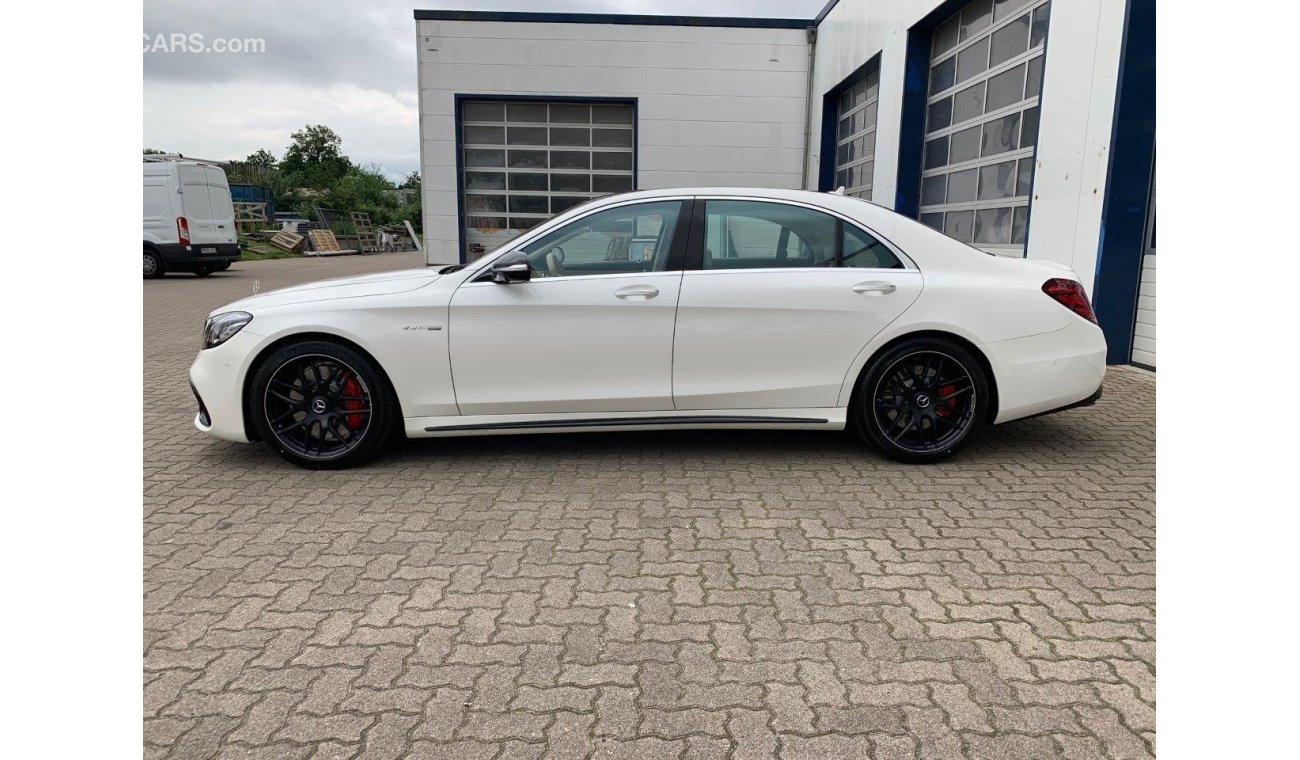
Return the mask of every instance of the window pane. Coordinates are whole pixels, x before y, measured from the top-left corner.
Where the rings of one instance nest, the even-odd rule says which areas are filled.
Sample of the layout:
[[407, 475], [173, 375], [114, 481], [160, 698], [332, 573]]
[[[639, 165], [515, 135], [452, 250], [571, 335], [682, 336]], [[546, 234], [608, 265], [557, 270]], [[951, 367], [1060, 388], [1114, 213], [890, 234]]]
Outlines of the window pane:
[[989, 122], [983, 125], [982, 144], [982, 156], [988, 156], [995, 155], [1016, 149], [1017, 145], [1018, 130], [1021, 113], [1015, 113]]
[[584, 197], [564, 196], [554, 196], [550, 197], [551, 214], [557, 214], [562, 212], [587, 201], [588, 199]]
[[829, 215], [810, 209], [778, 203], [751, 201], [706, 201], [706, 212], [704, 269], [725, 269], [779, 267], [806, 267], [823, 266], [834, 263], [837, 220]]
[[483, 195], [466, 193], [465, 198], [466, 213], [472, 214], [483, 212], [506, 212], [506, 197], [502, 195]]
[[548, 186], [547, 175], [543, 173], [520, 173], [514, 172], [509, 175], [508, 185], [510, 190], [515, 190], [546, 191]]
[[874, 157], [874, 149], [875, 145], [874, 134], [861, 136], [854, 141], [855, 153], [858, 158], [870, 158]]
[[1014, 209], [1013, 216], [1012, 233], [1011, 242], [1014, 244], [1022, 244], [1026, 243], [1028, 218], [1028, 207], [1021, 206]]
[[1028, 39], [1030, 24], [1030, 15], [1026, 14], [996, 31], [991, 37], [990, 66], [996, 66], [1015, 57], [1028, 49]]
[[870, 185], [873, 180], [874, 162], [869, 161], [862, 164], [857, 167], [857, 185]]
[[958, 54], [956, 81], [960, 83], [987, 70], [988, 66], [988, 56], [989, 40], [984, 38]]
[[1038, 97], [1041, 93], [1042, 85], [1042, 75], [1044, 56], [1040, 55], [1027, 62], [1027, 73], [1025, 85], [1024, 98]]
[[498, 127], [470, 126], [465, 126], [463, 136], [464, 142], [468, 144], [477, 144], [500, 145], [504, 143], [504, 127]]
[[934, 213], [924, 213], [920, 215], [920, 221], [924, 224], [940, 231], [943, 231], [944, 215], [942, 212], [936, 212]]
[[542, 218], [529, 218], [511, 217], [509, 227], [511, 229], [517, 230], [521, 232], [526, 231], [546, 220]]
[[972, 240], [973, 211], [954, 211], [945, 213], [944, 233], [950, 237], [969, 244]]
[[507, 163], [510, 168], [546, 168], [546, 151], [514, 150], [508, 151]]
[[507, 224], [506, 218], [502, 217], [490, 217], [466, 216], [466, 222], [467, 226], [478, 231], [485, 232], [499, 231], [506, 228]]
[[632, 125], [633, 121], [633, 110], [631, 106], [621, 106], [593, 105], [592, 110], [592, 123], [599, 124]]
[[465, 154], [465, 167], [504, 167], [505, 163], [505, 150], [466, 149]]
[[547, 105], [535, 103], [510, 103], [508, 109], [508, 121], [513, 122], [530, 122], [545, 123], [547, 119]]
[[979, 200], [1010, 198], [1014, 196], [1016, 161], [1008, 161], [980, 168], [979, 191]]
[[939, 175], [922, 179], [922, 205], [939, 205], [945, 203], [947, 175]]
[[586, 124], [590, 119], [590, 107], [586, 105], [560, 104], [551, 104], [550, 109], [550, 122], [557, 123]]
[[592, 154], [593, 169], [618, 170], [632, 170], [632, 154], [621, 152], [602, 152]]
[[510, 126], [507, 131], [507, 145], [532, 145], [545, 146], [547, 142], [547, 129], [542, 127], [522, 127]]
[[466, 172], [465, 177], [465, 183], [466, 189], [470, 189], [505, 190], [505, 173]]
[[992, 19], [992, 5], [991, 0], [975, 0], [960, 13], [961, 21], [960, 40], [964, 41], [972, 38], [975, 34], [989, 26]]
[[976, 200], [977, 191], [978, 168], [973, 168], [953, 173], [949, 176], [947, 202], [952, 203], [972, 202]]
[[554, 169], [590, 169], [590, 153], [586, 152], [566, 151], [551, 151], [550, 156], [550, 166]]
[[485, 121], [500, 122], [504, 121], [504, 104], [487, 102], [469, 102], [464, 104], [463, 117], [464, 121]]
[[927, 131], [935, 131], [949, 126], [952, 122], [952, 97], [950, 96], [930, 105], [928, 109], [927, 126]]
[[856, 268], [902, 268], [902, 263], [887, 247], [873, 236], [846, 222], [843, 228], [843, 245], [840, 266]]
[[955, 82], [956, 56], [945, 59], [931, 68], [930, 94], [934, 94], [951, 87]]
[[958, 124], [969, 119], [979, 116], [984, 113], [985, 83], [981, 81], [956, 93], [953, 97], [953, 124]]
[[948, 136], [943, 136], [925, 143], [924, 168], [929, 169], [936, 168], [947, 164], [948, 142]]
[[977, 159], [979, 155], [981, 136], [981, 127], [977, 125], [950, 135], [950, 164]]
[[1023, 112], [1023, 117], [1024, 125], [1021, 132], [1020, 143], [1020, 147], [1025, 148], [1035, 146], [1039, 127], [1039, 107], [1034, 107]]
[[544, 214], [548, 213], [548, 200], [546, 196], [535, 196], [511, 195], [509, 198], [509, 211], [520, 213], [539, 213]]
[[1015, 67], [988, 79], [987, 92], [986, 111], [993, 111], [1018, 102], [1022, 99], [1024, 88], [1025, 64], [1021, 64]]
[[618, 175], [593, 175], [591, 180], [592, 184], [592, 192], [607, 193], [614, 193], [627, 192], [633, 190], [633, 178], [630, 176]]
[[592, 129], [592, 145], [599, 147], [633, 147], [633, 131], [625, 129]]
[[550, 145], [555, 146], [590, 146], [590, 130], [585, 128], [577, 128], [567, 127], [563, 128], [553, 127], [550, 131]]
[[[659, 201], [615, 208], [589, 214], [566, 224], [524, 247], [535, 276], [543, 277], [645, 271], [662, 271], [665, 267], [681, 206], [680, 201]], [[551, 201], [560, 205], [581, 202], [586, 199], [557, 197]], [[611, 268], [606, 262], [628, 262], [630, 266]]]
[[996, 21], [1000, 21], [1006, 18], [1019, 8], [1030, 3], [1031, 0], [995, 0], [995, 8], [994, 15]]
[[550, 191], [555, 192], [589, 192], [591, 188], [589, 175], [581, 174], [552, 174], [550, 177]]
[[1017, 182], [1016, 196], [1029, 196], [1031, 187], [1033, 168], [1033, 159], [1025, 158], [1018, 161]]
[[956, 46], [958, 42], [960, 19], [956, 13], [951, 19], [936, 29], [932, 39], [932, 49], [931, 56], [936, 57], [940, 54]]
[[855, 124], [855, 114], [844, 117], [839, 122], [837, 128], [837, 139], [846, 139], [856, 131]]
[[1010, 244], [1011, 235], [1012, 209], [1008, 207], [977, 210], [975, 219], [974, 242], [988, 244]]
[[1050, 9], [1050, 1], [1049, 3], [1035, 10], [1033, 16], [1031, 31], [1030, 48], [1034, 47], [1043, 42], [1047, 33]]
[[876, 123], [877, 109], [873, 106], [865, 109], [858, 114], [857, 131], [869, 130], [874, 129]]

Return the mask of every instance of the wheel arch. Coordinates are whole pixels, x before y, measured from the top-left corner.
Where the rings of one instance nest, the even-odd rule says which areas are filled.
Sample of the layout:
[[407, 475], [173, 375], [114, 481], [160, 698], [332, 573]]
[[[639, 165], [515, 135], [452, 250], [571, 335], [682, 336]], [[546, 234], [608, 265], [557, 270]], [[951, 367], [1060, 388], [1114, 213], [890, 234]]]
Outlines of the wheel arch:
[[381, 381], [398, 405], [398, 418], [402, 417], [401, 400], [396, 392], [395, 387], [384, 366], [371, 352], [355, 341], [337, 334], [327, 332], [311, 331], [284, 335], [263, 346], [247, 367], [241, 390], [241, 403], [245, 433], [250, 441], [260, 440], [253, 418], [252, 403], [252, 382], [263, 363], [274, 352], [290, 344], [302, 342], [317, 341], [337, 344], [359, 353], [372, 362], [379, 372]]
[[997, 380], [990, 361], [986, 354], [973, 342], [955, 333], [937, 329], [925, 329], [905, 333], [892, 338], [877, 348], [863, 363], [854, 379], [848, 407], [851, 411], [857, 399], [862, 380], [880, 355], [904, 341], [920, 338], [940, 339], [950, 341], [971, 353], [980, 364], [988, 382], [990, 397], [983, 421], [987, 424], [993, 424], [997, 417], [1000, 404]]

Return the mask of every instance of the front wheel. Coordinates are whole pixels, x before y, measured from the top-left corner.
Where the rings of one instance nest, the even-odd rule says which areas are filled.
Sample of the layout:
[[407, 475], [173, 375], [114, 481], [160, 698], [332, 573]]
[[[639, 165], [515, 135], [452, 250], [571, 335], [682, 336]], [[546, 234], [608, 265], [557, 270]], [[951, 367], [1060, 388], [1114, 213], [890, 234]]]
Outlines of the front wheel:
[[931, 463], [947, 458], [960, 449], [979, 425], [990, 401], [987, 379], [980, 363], [967, 349], [945, 339], [918, 338], [905, 341], [889, 349], [875, 360], [859, 382], [851, 412], [857, 430], [872, 446], [891, 459], [911, 463]]
[[370, 359], [349, 347], [325, 341], [303, 341], [277, 350], [258, 366], [251, 387], [251, 413], [260, 437], [288, 461], [309, 469], [339, 469], [357, 465], [376, 455], [391, 438], [399, 412], [397, 400], [377, 366]]

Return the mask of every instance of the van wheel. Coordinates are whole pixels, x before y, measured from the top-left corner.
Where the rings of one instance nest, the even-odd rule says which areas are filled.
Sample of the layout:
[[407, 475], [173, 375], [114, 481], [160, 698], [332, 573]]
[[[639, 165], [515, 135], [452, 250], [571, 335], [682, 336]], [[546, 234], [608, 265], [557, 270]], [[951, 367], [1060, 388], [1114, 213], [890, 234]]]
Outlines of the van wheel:
[[210, 265], [199, 265], [192, 271], [196, 276], [205, 277], [211, 274], [215, 269]]
[[224, 271], [230, 268], [232, 262], [223, 262], [214, 266], [217, 271]]
[[146, 249], [143, 253], [143, 278], [157, 278], [162, 276], [165, 272], [162, 259], [158, 253]]

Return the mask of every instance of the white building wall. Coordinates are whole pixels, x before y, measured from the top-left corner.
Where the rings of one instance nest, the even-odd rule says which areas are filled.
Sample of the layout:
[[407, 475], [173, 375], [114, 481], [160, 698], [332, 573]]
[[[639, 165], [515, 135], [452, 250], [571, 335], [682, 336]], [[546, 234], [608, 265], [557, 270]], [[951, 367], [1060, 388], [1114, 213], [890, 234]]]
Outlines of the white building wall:
[[638, 98], [637, 188], [644, 189], [697, 185], [799, 187], [802, 180], [808, 49], [805, 30], [603, 24], [417, 20], [424, 231], [428, 264], [459, 262], [454, 104], [455, 94], [541, 95]]
[[[1053, 260], [1073, 266], [1091, 293], [1095, 273], [1124, 20], [1125, 0], [1054, 0], [1046, 46], [1042, 104], [1027, 251], [1028, 258]], [[881, 54], [881, 71], [873, 200], [890, 208], [895, 206], [908, 30], [940, 4], [937, 0], [840, 0], [819, 25], [811, 104], [814, 138], [808, 155], [808, 187], [815, 190], [820, 162], [821, 97], [875, 55]]]

